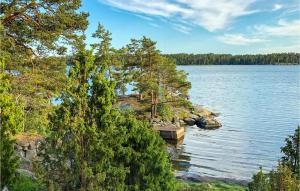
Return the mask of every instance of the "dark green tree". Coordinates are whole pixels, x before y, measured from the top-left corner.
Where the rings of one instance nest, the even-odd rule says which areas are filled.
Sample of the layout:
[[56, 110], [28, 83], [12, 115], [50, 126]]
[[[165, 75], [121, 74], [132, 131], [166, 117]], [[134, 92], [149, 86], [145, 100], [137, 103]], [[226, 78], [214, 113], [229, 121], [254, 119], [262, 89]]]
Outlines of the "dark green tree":
[[108, 68], [109, 61], [107, 53], [108, 46], [110, 39], [110, 34], [99, 25], [97, 32], [100, 43], [94, 45], [95, 50], [95, 57], [92, 50], [81, 50], [76, 53], [68, 64], [70, 68], [68, 76], [68, 84], [62, 93], [60, 98], [62, 102], [51, 116], [50, 133], [42, 147], [41, 153], [44, 159], [41, 166], [40, 175], [42, 179], [46, 181], [50, 190], [146, 190], [172, 190], [174, 184], [174, 180], [169, 159], [164, 147], [163, 142], [157, 133], [156, 133], [146, 124], [138, 121], [127, 113], [121, 114], [118, 110], [113, 108], [113, 104], [115, 100], [115, 82], [109, 77]]
[[300, 140], [299, 138], [300, 130], [299, 131], [300, 127], [299, 125], [295, 131], [294, 135], [290, 135], [289, 137], [285, 139], [285, 146], [281, 148], [281, 152], [285, 155], [281, 158], [281, 163], [286, 166], [290, 168], [293, 173], [300, 178], [300, 168], [299, 164], [300, 150], [299, 144]]
[[175, 179], [173, 174], [169, 157], [166, 151], [166, 146], [161, 138], [158, 133], [153, 131], [150, 125], [146, 122], [136, 120], [133, 115], [128, 113], [126, 110], [122, 119], [119, 126], [125, 129], [126, 134], [124, 137], [123, 147], [126, 148], [124, 154], [119, 156], [121, 157], [118, 160], [121, 166], [125, 166], [129, 170], [126, 174], [125, 183], [125, 190], [135, 191], [146, 190], [154, 190], [158, 191], [173, 190], [175, 189]]
[[[19, 163], [19, 159], [16, 154], [14, 148], [14, 141], [13, 136], [18, 132], [22, 130], [24, 117], [22, 110], [18, 102], [15, 98], [13, 94], [10, 93], [10, 85], [6, 75], [4, 74], [0, 74], [0, 164], [1, 168], [0, 175], [1, 179], [0, 182], [0, 186], [1, 190], [4, 186], [9, 186], [14, 182], [15, 173]], [[1, 67], [3, 67], [4, 61], [2, 58], [0, 62]]]

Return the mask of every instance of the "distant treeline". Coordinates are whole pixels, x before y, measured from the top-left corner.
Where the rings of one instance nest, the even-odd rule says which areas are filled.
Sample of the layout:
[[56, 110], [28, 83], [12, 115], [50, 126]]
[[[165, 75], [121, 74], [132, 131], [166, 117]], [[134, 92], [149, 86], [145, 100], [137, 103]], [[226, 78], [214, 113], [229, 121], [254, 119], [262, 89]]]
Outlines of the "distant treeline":
[[175, 59], [177, 65], [294, 65], [299, 63], [300, 53], [278, 53], [268, 54], [246, 55], [242, 55], [220, 54], [212, 54], [214, 53], [206, 54], [192, 54], [181, 53], [177, 54], [167, 54], [164, 56]]

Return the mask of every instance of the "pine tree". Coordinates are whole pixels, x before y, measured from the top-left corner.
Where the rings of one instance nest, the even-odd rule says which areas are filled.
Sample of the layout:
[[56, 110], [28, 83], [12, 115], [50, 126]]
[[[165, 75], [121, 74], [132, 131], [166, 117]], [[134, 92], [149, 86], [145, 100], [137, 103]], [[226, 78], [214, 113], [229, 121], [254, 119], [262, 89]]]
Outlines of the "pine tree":
[[[14, 99], [14, 96], [10, 92], [10, 86], [9, 81], [3, 72], [0, 76], [0, 164], [1, 168], [0, 175], [1, 178], [0, 182], [0, 186], [1, 190], [4, 186], [8, 186], [12, 184], [14, 180], [16, 170], [19, 164], [19, 160], [15, 152], [14, 147], [14, 142], [13, 135], [22, 130], [23, 126], [24, 118], [20, 105], [18, 105]], [[2, 68], [5, 63], [2, 58], [0, 64]]]
[[284, 165], [288, 166], [295, 175], [300, 179], [300, 166], [299, 162], [300, 154], [300, 146], [299, 148], [300, 142], [300, 138], [299, 140], [300, 134], [300, 126], [298, 126], [295, 131], [294, 135], [292, 135], [285, 139], [286, 144], [285, 146], [281, 148], [281, 151], [284, 155], [281, 160], [281, 163]]
[[95, 57], [92, 50], [79, 50], [68, 64], [70, 68], [68, 76], [68, 85], [62, 93], [60, 98], [62, 102], [58, 108], [51, 116], [50, 133], [42, 147], [41, 151], [43, 158], [41, 176], [47, 182], [50, 190], [159, 190], [172, 190], [174, 184], [174, 180], [169, 159], [161, 139], [148, 125], [138, 121], [126, 113], [122, 114], [116, 109], [112, 107], [115, 100], [115, 93], [114, 89], [115, 83], [109, 76], [107, 68], [109, 67], [108, 50], [110, 39], [110, 34], [100, 26], [96, 33], [101, 42], [93, 46], [96, 50]]
[[6, 64], [5, 69], [9, 74], [11, 85], [11, 91], [21, 99], [24, 104], [25, 122], [25, 130], [45, 133], [48, 122], [48, 114], [53, 108], [51, 101], [56, 97], [63, 87], [65, 83], [65, 57], [54, 57], [48, 55], [63, 55], [68, 46], [79, 38], [77, 34], [83, 31], [87, 28], [87, 13], [78, 11], [81, 5], [81, 0], [64, 1], [44, 0], [2, 0], [0, 3], [1, 16], [0, 14], [0, 33], [2, 40], [0, 50], [6, 58]]

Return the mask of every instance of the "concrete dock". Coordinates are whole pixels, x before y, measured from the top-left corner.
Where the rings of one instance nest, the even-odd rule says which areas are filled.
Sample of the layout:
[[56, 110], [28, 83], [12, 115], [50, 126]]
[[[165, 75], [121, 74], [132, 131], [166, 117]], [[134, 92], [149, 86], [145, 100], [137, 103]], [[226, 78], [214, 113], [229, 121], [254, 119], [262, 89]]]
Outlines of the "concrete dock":
[[160, 135], [163, 139], [170, 140], [180, 140], [184, 138], [184, 127], [167, 126], [156, 126], [152, 128], [154, 128], [154, 129], [159, 131]]

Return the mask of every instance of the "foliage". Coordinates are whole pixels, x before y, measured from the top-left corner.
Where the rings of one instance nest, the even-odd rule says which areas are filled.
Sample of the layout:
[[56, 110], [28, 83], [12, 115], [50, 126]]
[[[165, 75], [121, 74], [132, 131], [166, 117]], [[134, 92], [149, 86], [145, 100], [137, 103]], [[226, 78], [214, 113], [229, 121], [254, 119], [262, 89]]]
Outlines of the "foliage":
[[[22, 130], [23, 126], [24, 115], [23, 114], [19, 104], [14, 98], [13, 94], [9, 93], [10, 87], [9, 81], [6, 78], [6, 74], [0, 74], [0, 135], [1, 139], [0, 140], [0, 163], [1, 169], [0, 174], [1, 172], [0, 188], [7, 186], [13, 183], [16, 169], [17, 169], [19, 160], [15, 153], [13, 145], [14, 141], [12, 137], [18, 132]], [[2, 59], [0, 65], [4, 65], [3, 61]]]
[[276, 171], [274, 170], [272, 170], [269, 174], [270, 183], [271, 187], [270, 191], [279, 191], [283, 190], [292, 191], [296, 191], [300, 190], [300, 183], [296, 178], [296, 177], [290, 169], [289, 167], [283, 165], [279, 165]]
[[299, 163], [300, 151], [299, 143], [300, 141], [299, 137], [300, 131], [300, 127], [299, 125], [295, 131], [294, 135], [292, 135], [285, 139], [286, 146], [285, 144], [285, 146], [281, 148], [281, 152], [285, 154], [284, 155], [281, 160], [281, 163], [286, 166], [290, 168], [293, 173], [300, 178], [300, 167]]
[[291, 191], [298, 191], [300, 188], [300, 183], [296, 178], [292, 171], [288, 167], [283, 165], [279, 165], [276, 170], [272, 170], [269, 174], [264, 174], [261, 169], [257, 174], [256, 173], [253, 177], [253, 181], [249, 183], [249, 190], [252, 191], [280, 191], [284, 190]]
[[262, 55], [264, 54], [250, 55], [242, 55], [220, 54], [186, 54], [182, 53], [180, 54], [169, 54], [164, 56], [177, 60], [176, 61], [177, 65], [261, 65], [268, 64], [272, 65], [277, 64], [300, 64], [299, 62], [299, 58], [300, 54], [298, 53], [278, 53], [268, 54]]
[[246, 189], [245, 187], [233, 184], [228, 184], [223, 182], [215, 181], [204, 183], [192, 183], [188, 182], [178, 181], [176, 190], [181, 191], [246, 191]]
[[165, 121], [171, 121], [174, 115], [173, 107], [172, 106], [168, 104], [164, 104], [160, 103], [158, 106], [158, 113], [162, 118]]
[[252, 191], [271, 191], [271, 187], [268, 175], [267, 175], [262, 172], [262, 168], [260, 168], [260, 171], [252, 177], [253, 181], [249, 183], [249, 190]]
[[112, 108], [115, 98], [115, 82], [107, 75], [108, 61], [108, 45], [110, 40], [109, 33], [99, 26], [97, 34], [101, 41], [101, 43], [95, 46], [97, 52], [94, 57], [92, 50], [81, 50], [75, 54], [69, 63], [70, 69], [68, 76], [68, 83], [60, 98], [62, 102], [51, 116], [50, 133], [42, 147], [43, 148], [41, 153], [44, 159], [39, 169], [39, 175], [46, 183], [50, 190], [118, 190], [171, 190], [173, 186], [173, 182], [174, 178], [172, 173], [169, 159], [164, 147], [164, 144], [159, 135], [153, 132], [145, 123], [137, 121], [130, 115], [126, 113], [122, 115], [118, 110]]
[[9, 190], [14, 191], [45, 191], [47, 190], [45, 186], [40, 182], [38, 180], [34, 180], [30, 177], [24, 176], [26, 175], [22, 175], [17, 177], [14, 183], [9, 189]]
[[53, 106], [51, 102], [58, 94], [65, 83], [65, 72], [66, 66], [65, 58], [56, 56], [64, 53], [67, 48], [79, 38], [78, 33], [84, 31], [87, 27], [87, 13], [77, 11], [81, 5], [81, 0], [64, 1], [48, 0], [30, 0], [26, 1], [20, 0], [2, 0], [0, 3], [1, 21], [0, 34], [2, 39], [0, 53], [6, 61], [6, 65], [2, 72], [7, 71], [12, 85], [12, 93], [24, 103], [25, 122], [24, 131], [36, 131], [40, 133], [45, 133], [48, 122], [47, 114], [53, 110]]
[[153, 131], [150, 127], [150, 125], [144, 122], [136, 120], [132, 115], [125, 114], [123, 124], [119, 125], [126, 129], [126, 133], [123, 139], [125, 140], [122, 145], [128, 151], [122, 155], [119, 159], [119, 163], [121, 163], [121, 166], [125, 166], [128, 170], [125, 180], [126, 190], [155, 190], [159, 191], [170, 190], [174, 190], [175, 179], [173, 175], [169, 157], [166, 151], [164, 143], [159, 134]]
[[187, 99], [188, 91], [191, 87], [191, 83], [187, 81], [187, 74], [183, 71], [179, 71], [176, 69], [176, 65], [174, 61], [169, 59], [162, 56], [159, 51], [156, 47], [156, 44], [157, 43], [146, 37], [144, 37], [139, 40], [132, 39], [130, 44], [127, 45], [127, 64], [125, 65], [128, 69], [129, 73], [127, 76], [131, 76], [131, 81], [134, 86], [134, 90], [137, 90], [140, 96], [140, 100], [145, 99], [148, 103], [150, 107], [152, 119], [156, 117], [158, 113], [158, 104], [161, 102], [174, 102], [172, 103], [180, 102]]
[[261, 169], [257, 174], [253, 175], [253, 180], [248, 185], [250, 191], [279, 191], [283, 190], [292, 191], [296, 191], [300, 190], [299, 171], [299, 126], [298, 126], [293, 136], [289, 136], [286, 140], [286, 145], [280, 150], [285, 154], [282, 158], [278, 165], [276, 170], [272, 170], [269, 174], [264, 174]]

